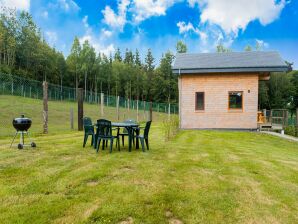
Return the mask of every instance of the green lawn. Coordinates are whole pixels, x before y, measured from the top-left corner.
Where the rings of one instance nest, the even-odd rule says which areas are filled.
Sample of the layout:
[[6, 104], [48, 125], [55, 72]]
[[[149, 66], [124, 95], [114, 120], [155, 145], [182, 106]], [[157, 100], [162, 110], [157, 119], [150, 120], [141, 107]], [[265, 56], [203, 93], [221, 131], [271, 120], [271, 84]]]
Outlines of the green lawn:
[[[0, 95], [0, 137], [7, 136], [13, 134], [15, 131], [12, 125], [12, 119], [21, 115], [21, 114], [25, 114], [27, 117], [32, 118], [33, 124], [30, 130], [31, 134], [38, 134], [42, 133], [43, 127], [43, 101], [38, 99], [34, 99], [17, 96]], [[52, 134], [70, 132], [70, 110], [74, 110], [74, 127], [77, 131], [77, 102], [59, 101], [49, 101], [48, 118], [49, 133]], [[101, 117], [101, 110], [100, 105], [84, 103], [84, 115], [91, 117], [95, 121]], [[119, 120], [121, 121], [130, 118], [137, 120], [137, 111], [132, 109], [129, 110], [120, 106], [119, 113]], [[114, 121], [117, 121], [117, 113], [115, 107], [108, 107], [104, 106], [104, 118]], [[153, 112], [153, 121], [162, 121], [168, 114]], [[148, 111], [139, 110], [139, 121], [146, 121], [149, 115]]]
[[129, 153], [126, 146], [119, 152], [115, 150], [111, 155], [107, 150], [97, 153], [90, 147], [82, 148], [82, 133], [77, 132], [35, 137], [38, 147], [34, 150], [28, 149], [20, 151], [8, 148], [11, 138], [1, 138], [0, 146], [0, 223], [151, 223], [287, 223], [298, 223], [298, 144], [275, 137], [257, 133], [204, 131], [182, 131], [170, 142], [164, 143], [160, 124], [154, 123], [150, 134], [151, 150], [145, 153], [135, 150]]

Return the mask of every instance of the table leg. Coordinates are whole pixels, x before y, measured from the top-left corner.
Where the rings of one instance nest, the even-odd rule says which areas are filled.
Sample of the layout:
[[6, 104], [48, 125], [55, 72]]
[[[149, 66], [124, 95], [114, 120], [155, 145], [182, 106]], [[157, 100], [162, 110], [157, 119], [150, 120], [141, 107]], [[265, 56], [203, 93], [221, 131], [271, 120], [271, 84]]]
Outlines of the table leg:
[[[139, 138], [136, 137], [136, 149], [139, 149]], [[139, 136], [140, 130], [141, 129], [137, 128], [135, 129], [136, 133], [136, 136]]]
[[131, 152], [132, 138], [132, 129], [133, 128], [129, 127], [127, 128], [128, 132], [129, 136], [128, 134], [129, 140], [129, 152]]

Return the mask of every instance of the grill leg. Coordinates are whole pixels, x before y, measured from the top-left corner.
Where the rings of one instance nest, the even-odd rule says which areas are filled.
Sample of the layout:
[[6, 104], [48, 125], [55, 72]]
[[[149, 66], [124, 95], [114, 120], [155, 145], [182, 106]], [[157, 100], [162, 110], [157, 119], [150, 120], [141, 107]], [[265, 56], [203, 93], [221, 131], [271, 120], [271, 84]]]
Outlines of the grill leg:
[[18, 133], [19, 132], [16, 132], [10, 146], [11, 149], [13, 143], [14, 143], [16, 137]]
[[22, 130], [20, 133], [20, 144], [24, 145], [24, 133]]
[[32, 140], [28, 131], [26, 133], [28, 138], [29, 138], [30, 143], [32, 143]]

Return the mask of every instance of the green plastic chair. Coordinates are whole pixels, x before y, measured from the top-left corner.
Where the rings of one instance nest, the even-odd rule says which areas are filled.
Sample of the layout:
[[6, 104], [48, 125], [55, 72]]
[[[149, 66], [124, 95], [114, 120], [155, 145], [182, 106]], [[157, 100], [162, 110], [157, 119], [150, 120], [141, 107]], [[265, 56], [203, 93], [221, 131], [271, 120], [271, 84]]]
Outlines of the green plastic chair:
[[118, 146], [118, 150], [120, 151], [119, 137], [118, 136], [113, 136], [112, 133], [112, 128], [111, 121], [110, 121], [103, 119], [99, 119], [101, 120], [97, 120], [97, 127], [96, 140], [97, 138], [96, 146], [96, 150], [98, 153], [101, 140], [103, 141], [102, 145], [102, 149], [103, 151], [105, 146], [106, 141], [110, 141], [110, 153], [112, 152], [114, 139], [116, 139], [116, 146]]
[[[124, 139], [126, 135], [128, 137], [129, 136], [127, 128], [123, 128], [121, 133], [119, 132], [118, 134], [120, 138], [121, 135], [122, 142], [122, 146], [124, 146]], [[137, 123], [136, 121], [132, 119], [129, 119], [124, 121], [122, 122], [125, 123], [135, 124]], [[134, 131], [133, 134], [132, 139], [134, 146], [135, 144], [135, 142], [134, 137], [135, 139], [134, 135]]]
[[90, 117], [85, 117], [83, 118], [84, 134], [83, 146], [84, 148], [86, 144], [89, 136], [91, 135], [92, 136], [91, 143], [91, 147], [94, 143], [95, 137], [94, 127], [92, 123], [92, 121]]
[[145, 150], [145, 143], [148, 151], [149, 149], [149, 140], [148, 142], [149, 137], [149, 133], [151, 125], [151, 121], [147, 121], [145, 127], [139, 127], [139, 131], [138, 132], [142, 129], [144, 129], [143, 135], [140, 135], [140, 134], [136, 136], [137, 140], [140, 139], [140, 140], [142, 147], [143, 153]]

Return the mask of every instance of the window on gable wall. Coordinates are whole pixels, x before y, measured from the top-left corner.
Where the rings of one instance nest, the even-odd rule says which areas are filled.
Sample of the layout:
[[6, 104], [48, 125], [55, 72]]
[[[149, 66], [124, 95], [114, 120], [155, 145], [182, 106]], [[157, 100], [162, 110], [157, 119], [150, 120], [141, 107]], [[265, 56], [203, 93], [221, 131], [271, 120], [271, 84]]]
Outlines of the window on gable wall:
[[195, 110], [204, 110], [204, 92], [196, 92], [195, 106]]

